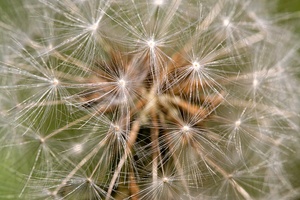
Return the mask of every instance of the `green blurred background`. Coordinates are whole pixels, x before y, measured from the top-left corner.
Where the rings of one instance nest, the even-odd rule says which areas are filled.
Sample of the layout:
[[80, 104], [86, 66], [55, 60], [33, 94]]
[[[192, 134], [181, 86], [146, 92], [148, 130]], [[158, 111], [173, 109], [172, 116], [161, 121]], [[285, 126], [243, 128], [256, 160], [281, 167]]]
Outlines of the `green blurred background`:
[[[300, 11], [300, 0], [279, 0], [278, 11], [283, 12], [291, 12]], [[299, 22], [300, 24], [300, 19]]]

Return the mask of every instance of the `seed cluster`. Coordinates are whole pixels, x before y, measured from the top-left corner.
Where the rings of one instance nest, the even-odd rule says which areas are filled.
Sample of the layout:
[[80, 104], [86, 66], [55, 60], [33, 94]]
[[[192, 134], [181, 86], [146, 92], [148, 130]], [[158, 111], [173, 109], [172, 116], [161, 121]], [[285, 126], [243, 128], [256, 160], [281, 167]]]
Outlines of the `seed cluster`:
[[[160, 0], [132, 1], [104, 0], [63, 0], [59, 1], [41, 0], [18, 0], [20, 18], [15, 17], [16, 8], [6, 11], [0, 19], [0, 43], [4, 48], [0, 50], [0, 155], [4, 162], [0, 166], [0, 179], [4, 189], [0, 188], [0, 199], [15, 199], [118, 200], [122, 199], [147, 200], [246, 199], [290, 199], [299, 197], [299, 185], [288, 176], [295, 174], [285, 169], [293, 167], [288, 161], [298, 162], [295, 154], [299, 149], [299, 116], [300, 108], [299, 77], [298, 41], [291, 28], [279, 23], [292, 17], [274, 17], [268, 14], [269, 2], [250, 0], [212, 0], [206, 1]], [[28, 27], [20, 26], [26, 22]]]

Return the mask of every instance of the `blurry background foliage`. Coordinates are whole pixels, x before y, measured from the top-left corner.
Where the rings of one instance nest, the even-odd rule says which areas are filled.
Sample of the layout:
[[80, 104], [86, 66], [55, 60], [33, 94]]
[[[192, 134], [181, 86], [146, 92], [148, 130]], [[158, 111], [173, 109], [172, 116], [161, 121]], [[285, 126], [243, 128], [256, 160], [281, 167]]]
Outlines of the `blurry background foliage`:
[[[300, 15], [300, 0], [278, 0], [277, 11], [281, 13], [298, 12], [299, 12], [299, 17]], [[296, 29], [300, 36], [300, 17], [299, 18], [295, 18], [294, 20], [297, 25]]]
[[278, 7], [278, 11], [281, 12], [287, 12], [285, 11], [292, 12], [299, 11], [300, 9], [300, 1], [298, 0], [279, 0]]
[[[277, 11], [281, 13], [296, 12], [300, 12], [300, 0], [279, 0], [278, 4]], [[289, 165], [291, 169], [287, 169], [291, 174], [295, 174], [294, 178], [293, 176], [292, 178], [291, 176], [292, 182], [296, 187], [299, 187], [300, 185], [300, 180], [299, 176], [300, 172], [300, 157], [299, 155], [297, 160], [291, 158], [291, 162], [296, 162], [293, 164]], [[297, 27], [295, 27], [299, 35], [300, 35], [300, 18], [295, 18], [295, 25], [297, 25]], [[300, 50], [298, 50], [299, 52], [300, 54]], [[298, 154], [300, 153], [299, 151]], [[293, 156], [295, 155], [290, 155]]]

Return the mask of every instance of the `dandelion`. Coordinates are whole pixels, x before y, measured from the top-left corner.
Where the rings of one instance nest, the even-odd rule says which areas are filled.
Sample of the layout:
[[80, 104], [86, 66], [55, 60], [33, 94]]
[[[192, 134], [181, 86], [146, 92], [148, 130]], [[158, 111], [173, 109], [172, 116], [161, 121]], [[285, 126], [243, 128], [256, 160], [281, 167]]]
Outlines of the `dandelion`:
[[[172, 0], [121, 1], [115, 0], [69, 0], [53, 1], [45, 0], [35, 1], [25, 0], [13, 6], [8, 3], [9, 10], [3, 10], [0, 20], [0, 154], [3, 160], [0, 166], [0, 199], [41, 199], [92, 200], [103, 199], [108, 200], [131, 199], [135, 200], [184, 199], [190, 200], [199, 199], [290, 199], [300, 197], [299, 184], [291, 178], [297, 174], [288, 170], [293, 167], [290, 163], [300, 161], [295, 155], [299, 150], [299, 70], [299, 43], [293, 29], [281, 23], [295, 18], [297, 14], [275, 16], [268, 8], [269, 4], [263, 1], [237, 0], [188, 1]], [[7, 5], [1, 2], [0, 7]]]

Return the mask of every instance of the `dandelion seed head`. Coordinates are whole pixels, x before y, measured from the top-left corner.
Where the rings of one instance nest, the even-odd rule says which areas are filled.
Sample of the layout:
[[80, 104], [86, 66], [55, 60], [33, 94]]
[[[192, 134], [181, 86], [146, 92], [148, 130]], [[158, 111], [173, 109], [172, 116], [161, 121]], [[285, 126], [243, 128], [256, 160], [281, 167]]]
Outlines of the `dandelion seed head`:
[[147, 41], [147, 45], [152, 49], [156, 46], [156, 42], [153, 40], [155, 39], [151, 39]]
[[195, 60], [192, 64], [191, 68], [196, 71], [198, 71], [202, 69], [202, 67], [200, 63], [196, 61]]
[[239, 118], [236, 122], [235, 120], [235, 128], [238, 128], [241, 124], [241, 120]]
[[97, 30], [99, 26], [99, 21], [96, 22], [88, 27], [88, 30], [92, 32], [98, 31]]
[[39, 140], [41, 144], [44, 144], [45, 143], [45, 139], [40, 137]]
[[124, 89], [126, 86], [126, 81], [124, 79], [120, 79], [118, 82], [118, 85], [122, 88]]
[[185, 133], [189, 133], [187, 132], [190, 131], [190, 127], [187, 125], [186, 125], [182, 127], [182, 131]]
[[53, 85], [54, 86], [60, 85], [58, 84], [60, 83], [58, 79], [54, 78], [54, 80], [53, 78], [51, 82]]
[[81, 144], [75, 144], [72, 149], [74, 153], [76, 153], [77, 154], [82, 152], [83, 150], [83, 145]]
[[121, 129], [119, 125], [114, 124], [110, 125], [112, 126], [113, 132], [113, 133], [117, 134], [120, 133]]
[[162, 180], [163, 183], [169, 183], [169, 178], [167, 177], [163, 177]]
[[[33, 188], [38, 195], [51, 195], [53, 199], [77, 198], [96, 199], [112, 199], [114, 194], [123, 193], [123, 187], [117, 187], [122, 182], [130, 183], [123, 196], [128, 199], [132, 192], [136, 192], [136, 199], [181, 199], [191, 195], [198, 199], [221, 199], [225, 196], [229, 199], [252, 199], [251, 188], [247, 187], [251, 180], [258, 181], [253, 187], [253, 197], [263, 199], [277, 177], [288, 182], [278, 171], [259, 163], [271, 163], [271, 154], [278, 151], [268, 151], [270, 147], [280, 150], [283, 145], [289, 147], [287, 135], [299, 130], [298, 121], [294, 121], [294, 115], [290, 107], [299, 107], [296, 81], [289, 75], [299, 70], [288, 67], [299, 66], [299, 59], [289, 59], [297, 55], [295, 45], [286, 43], [289, 31], [272, 24], [282, 20], [258, 21], [264, 14], [250, 7], [257, 2], [221, 0], [181, 3], [184, 1], [151, 0], [147, 1], [99, 0], [64, 0], [52, 2], [47, 0], [35, 0], [44, 4], [37, 6], [25, 3], [30, 10], [30, 15], [40, 13], [43, 21], [49, 21], [45, 27], [35, 25], [34, 17], [30, 18], [30, 33], [25, 29], [20, 30], [13, 24], [6, 22], [6, 17], [1, 18], [0, 34], [17, 32], [11, 37], [20, 40], [17, 50], [13, 45], [0, 44], [0, 54], [2, 58], [0, 69], [0, 99], [7, 98], [0, 106], [2, 118], [10, 117], [18, 125], [11, 130], [0, 131], [4, 136], [1, 140], [1, 155], [9, 159], [9, 148], [29, 149], [29, 159], [28, 176], [22, 192], [30, 198], [29, 189]], [[31, 135], [26, 130], [35, 128], [44, 134], [38, 134]], [[230, 190], [218, 191], [224, 184], [222, 180], [230, 185]], [[18, 32], [27, 34], [29, 39], [23, 39]], [[11, 158], [18, 162], [18, 155], [13, 153]], [[238, 176], [245, 170], [246, 178]], [[11, 48], [13, 53], [2, 53]], [[65, 154], [75, 156], [68, 159]], [[292, 49], [290, 53], [285, 53], [288, 48]], [[276, 172], [276, 176], [268, 175]]]
[[164, 2], [164, 0], [154, 0], [154, 4], [157, 5], [162, 5]]
[[226, 26], [224, 27], [230, 26], [230, 19], [229, 18], [225, 18], [224, 20], [223, 18], [223, 26]]
[[232, 179], [233, 178], [233, 174], [228, 174], [227, 177], [228, 179]]
[[54, 48], [53, 44], [50, 42], [46, 47], [45, 45], [45, 49], [44, 52], [51, 52]]
[[86, 181], [87, 183], [92, 184], [93, 182], [94, 181], [90, 178], [87, 178]]
[[259, 86], [259, 82], [255, 77], [252, 84], [254, 88], [257, 88], [258, 84]]

